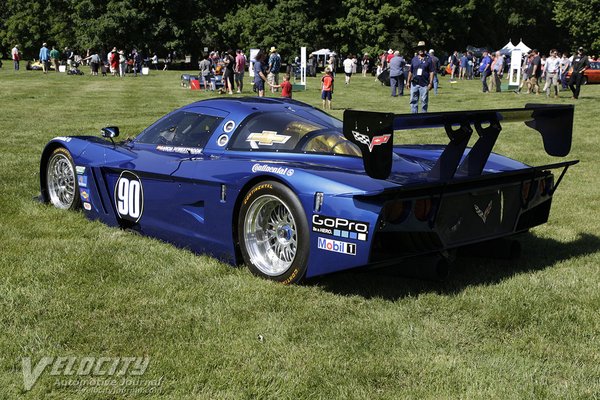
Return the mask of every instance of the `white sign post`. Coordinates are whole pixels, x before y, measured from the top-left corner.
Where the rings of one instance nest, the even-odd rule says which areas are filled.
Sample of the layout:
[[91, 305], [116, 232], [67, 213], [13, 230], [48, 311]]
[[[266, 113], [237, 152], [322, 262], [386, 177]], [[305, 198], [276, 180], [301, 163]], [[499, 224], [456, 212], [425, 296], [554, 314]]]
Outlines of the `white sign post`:
[[249, 75], [252, 77], [254, 77], [254, 62], [255, 58], [259, 51], [259, 49], [250, 49], [250, 56], [248, 60], [248, 67]]
[[520, 82], [521, 76], [522, 56], [522, 52], [520, 49], [516, 49], [511, 52], [511, 61], [509, 75], [509, 82], [508, 89], [511, 90], [518, 89]]
[[306, 53], [306, 47], [301, 47], [301, 56], [300, 77], [300, 84], [306, 86], [307, 56]]

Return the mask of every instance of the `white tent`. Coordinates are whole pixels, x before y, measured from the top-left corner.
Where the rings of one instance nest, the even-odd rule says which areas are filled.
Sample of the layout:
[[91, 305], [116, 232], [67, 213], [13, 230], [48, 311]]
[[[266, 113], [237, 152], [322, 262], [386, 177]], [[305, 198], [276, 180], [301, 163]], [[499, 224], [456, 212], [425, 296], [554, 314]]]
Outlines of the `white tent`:
[[[330, 55], [338, 55], [333, 51], [329, 49], [321, 49], [311, 53], [310, 56], [316, 56], [317, 62], [318, 65], [325, 66]], [[323, 59], [322, 60], [319, 58], [323, 57]]]
[[515, 46], [513, 45], [511, 40], [509, 40], [509, 41], [504, 47], [499, 50], [503, 55], [510, 54], [515, 48]]
[[521, 41], [515, 47], [515, 48], [520, 50], [525, 54], [531, 51], [532, 49], [523, 43], [522, 38]]
[[336, 54], [335, 52], [330, 50], [331, 49], [321, 49], [310, 53], [313, 55], [321, 56], [321, 55], [325, 56], [329, 56], [331, 54]]

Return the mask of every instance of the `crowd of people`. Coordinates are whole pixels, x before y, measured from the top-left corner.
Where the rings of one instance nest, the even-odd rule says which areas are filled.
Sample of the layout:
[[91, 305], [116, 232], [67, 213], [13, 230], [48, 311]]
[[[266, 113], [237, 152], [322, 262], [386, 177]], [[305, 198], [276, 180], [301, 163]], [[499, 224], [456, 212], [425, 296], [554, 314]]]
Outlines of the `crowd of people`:
[[[63, 51], [59, 51], [54, 45], [49, 50], [48, 45], [45, 41], [38, 52], [38, 61], [34, 60], [28, 62], [28, 69], [34, 64], [38, 62], [44, 74], [46, 74], [53, 69], [55, 72], [59, 72], [64, 65], [64, 72], [81, 74], [77, 68], [81, 65], [88, 65], [92, 75], [96, 76], [100, 73], [104, 76], [110, 75], [114, 76], [123, 77], [130, 72], [135, 76], [142, 73], [142, 68], [151, 66], [155, 69], [158, 69], [158, 56], [154, 53], [152, 57], [148, 57], [144, 58], [142, 54], [139, 50], [133, 49], [127, 53], [122, 49], [118, 50], [116, 46], [109, 52], [102, 51], [98, 52], [94, 50], [88, 49], [85, 57], [75, 53], [71, 48], [65, 47]], [[22, 53], [18, 44], [13, 47], [11, 54], [14, 65], [14, 70], [19, 72], [22, 59]], [[172, 53], [169, 53], [165, 59], [164, 64], [164, 70], [168, 69], [170, 63], [172, 58]]]
[[[438, 95], [439, 75], [447, 74], [451, 84], [461, 80], [481, 79], [483, 93], [498, 92], [502, 91], [502, 79], [506, 77], [511, 61], [507, 53], [482, 51], [481, 58], [469, 50], [464, 52], [452, 51], [443, 66], [432, 48], [426, 52], [425, 41], [420, 41], [412, 58], [407, 60], [396, 50], [389, 49], [372, 58], [367, 52], [359, 61], [357, 55], [350, 54], [340, 63], [344, 73], [344, 81], [346, 85], [350, 84], [352, 76], [360, 69], [364, 78], [371, 72], [379, 80], [389, 79], [392, 97], [403, 96], [405, 89], [409, 91], [411, 112], [419, 112], [419, 102], [421, 112], [427, 112], [430, 91]], [[221, 93], [243, 93], [245, 69], [251, 64], [254, 72], [253, 90], [259, 96], [264, 96], [266, 87], [272, 94], [280, 91], [283, 97], [292, 97], [291, 66], [279, 81], [282, 70], [282, 59], [274, 45], [268, 52], [261, 50], [249, 61], [243, 50], [213, 51], [204, 55], [199, 63], [201, 86], [206, 90], [216, 90], [212, 81], [218, 75], [222, 84]], [[571, 89], [573, 100], [579, 97], [585, 71], [596, 58], [585, 55], [584, 49], [580, 47], [574, 55], [552, 49], [547, 56], [535, 49], [524, 55], [521, 64], [521, 84], [514, 92], [529, 94], [545, 93], [547, 97], [558, 97], [560, 90]], [[39, 61], [45, 74], [52, 68], [58, 72], [62, 64], [67, 71], [76, 71], [80, 64], [89, 65], [92, 75], [102, 74], [122, 77], [131, 72], [135, 76], [142, 73], [144, 67], [158, 70], [158, 55], [144, 58], [140, 51], [133, 49], [128, 53], [115, 47], [108, 53], [88, 50], [85, 57], [79, 56], [66, 46], [62, 52], [44, 42], [39, 51]], [[338, 61], [334, 52], [322, 63], [325, 68], [321, 81], [321, 96], [324, 109], [330, 109]], [[18, 44], [12, 50], [15, 71], [20, 69], [21, 53]], [[317, 60], [311, 53], [307, 66], [315, 70], [308, 72], [316, 74]], [[165, 57], [163, 70], [168, 69], [176, 54], [170, 53]]]
[[[377, 80], [385, 81], [389, 77], [392, 98], [404, 95], [404, 87], [410, 91], [410, 106], [413, 113], [418, 112], [418, 104], [421, 103], [421, 112], [427, 112], [429, 97], [429, 91], [433, 90], [434, 94], [438, 94], [439, 74], [447, 74], [451, 84], [461, 80], [469, 80], [478, 77], [482, 80], [482, 93], [502, 92], [502, 80], [506, 78], [511, 64], [510, 56], [497, 51], [493, 52], [484, 51], [479, 58], [472, 52], [466, 51], [461, 54], [457, 51], [452, 52], [448, 57], [446, 65], [442, 67], [433, 49], [425, 52], [425, 41], [419, 41], [414, 57], [408, 61], [397, 51], [390, 50], [381, 53], [376, 59], [374, 65], [368, 54], [363, 57], [362, 64], [364, 77], [370, 68], [376, 68], [375, 75]], [[574, 55], [570, 56], [567, 52], [560, 53], [555, 49], [550, 50], [549, 55], [542, 55], [535, 49], [524, 55], [520, 65], [520, 85], [515, 91], [516, 93], [535, 94], [545, 93], [547, 97], [558, 98], [561, 90], [571, 89], [573, 99], [578, 99], [584, 79], [585, 70], [590, 67], [590, 62], [598, 61], [595, 56], [588, 57], [581, 46]]]

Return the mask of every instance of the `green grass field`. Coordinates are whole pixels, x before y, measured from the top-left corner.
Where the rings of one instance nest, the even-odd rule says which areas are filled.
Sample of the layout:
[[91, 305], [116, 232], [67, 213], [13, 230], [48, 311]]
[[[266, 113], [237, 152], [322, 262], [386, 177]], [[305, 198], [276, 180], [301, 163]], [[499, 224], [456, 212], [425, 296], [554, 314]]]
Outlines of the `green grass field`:
[[[39, 157], [46, 142], [57, 135], [98, 134], [101, 126], [118, 125], [124, 137], [130, 137], [167, 112], [194, 101], [217, 95], [180, 89], [178, 71], [159, 72], [143, 78], [123, 78], [79, 76], [28, 71], [13, 72], [9, 60], [0, 71], [0, 398], [63, 399], [67, 398], [282, 399], [600, 399], [600, 203], [599, 199], [600, 85], [584, 87], [576, 106], [573, 149], [569, 158], [582, 161], [570, 169], [556, 194], [550, 222], [520, 237], [524, 252], [517, 262], [458, 257], [450, 280], [440, 283], [404, 278], [395, 269], [350, 272], [314, 279], [301, 286], [284, 286], [253, 277], [245, 268], [234, 268], [213, 259], [87, 220], [82, 213], [62, 212], [32, 200], [38, 194]], [[48, 368], [29, 392], [23, 386], [22, 357], [31, 357], [34, 364], [43, 356], [151, 357], [143, 380], [161, 380], [156, 391], [90, 393], [77, 387], [61, 387]], [[529, 102], [546, 102], [545, 96], [480, 93], [480, 81], [450, 83], [443, 77], [439, 95], [431, 96], [430, 111], [520, 107]], [[344, 108], [408, 113], [408, 97], [390, 98], [388, 90], [370, 78], [354, 77], [348, 87], [339, 74], [331, 113], [340, 119]], [[539, 137], [520, 130], [504, 131], [495, 151], [536, 164], [557, 161], [544, 153]], [[310, 77], [307, 91], [293, 93], [295, 98], [320, 107], [319, 79]], [[443, 142], [446, 137], [422, 134], [405, 140]], [[572, 104], [570, 93], [565, 92], [553, 103]], [[246, 94], [252, 94], [248, 79]]]

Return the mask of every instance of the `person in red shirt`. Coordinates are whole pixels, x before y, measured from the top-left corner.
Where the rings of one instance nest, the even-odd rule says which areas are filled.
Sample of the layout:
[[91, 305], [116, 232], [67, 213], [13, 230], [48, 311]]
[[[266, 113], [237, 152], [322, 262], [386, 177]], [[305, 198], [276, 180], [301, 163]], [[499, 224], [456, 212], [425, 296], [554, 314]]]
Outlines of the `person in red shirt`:
[[283, 97], [292, 99], [292, 85], [290, 82], [290, 76], [289, 74], [285, 74], [283, 78], [283, 82], [281, 84], [277, 85], [269, 83], [270, 87], [273, 88], [282, 88], [281, 97]]
[[326, 74], [322, 79], [322, 92], [321, 96], [323, 101], [323, 109], [331, 109], [332, 96], [334, 85], [334, 79], [331, 70], [328, 66], [325, 70]]

